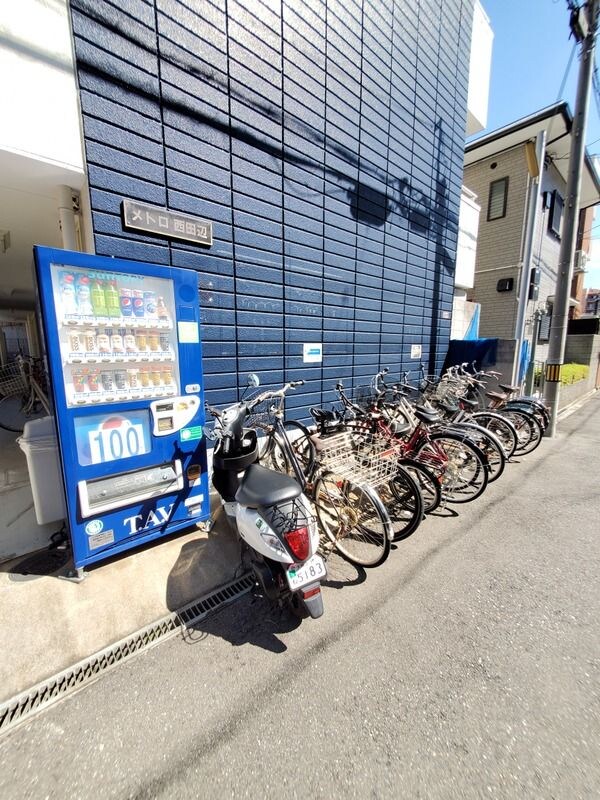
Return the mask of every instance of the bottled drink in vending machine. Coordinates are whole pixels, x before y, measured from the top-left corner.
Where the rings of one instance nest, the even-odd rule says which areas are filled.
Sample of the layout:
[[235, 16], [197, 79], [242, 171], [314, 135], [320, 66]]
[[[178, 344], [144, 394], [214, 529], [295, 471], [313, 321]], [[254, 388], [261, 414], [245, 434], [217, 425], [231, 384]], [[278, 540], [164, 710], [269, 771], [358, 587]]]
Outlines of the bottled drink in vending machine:
[[62, 310], [65, 315], [74, 315], [78, 313], [78, 309], [76, 297], [75, 282], [75, 277], [73, 273], [64, 271], [60, 273], [59, 284], [60, 299]]
[[163, 297], [158, 297], [157, 302], [156, 312], [158, 319], [164, 322], [169, 321], [169, 314]]
[[91, 301], [91, 293], [90, 280], [87, 274], [78, 274], [76, 281], [76, 294], [78, 310], [78, 313], [83, 316], [89, 316], [94, 313]]
[[145, 314], [144, 301], [143, 290], [133, 289], [132, 292], [132, 300], [133, 314], [135, 317], [142, 318]]
[[157, 308], [156, 293], [153, 291], [144, 291], [143, 295], [144, 299], [144, 308], [145, 316], [151, 319], [157, 317]]
[[132, 305], [132, 291], [127, 287], [120, 287], [119, 292], [120, 312], [123, 317], [131, 317], [133, 312]]
[[117, 287], [117, 283], [115, 279], [109, 279], [105, 285], [105, 300], [108, 317], [121, 317], [121, 311], [120, 296]]
[[91, 303], [94, 315], [102, 317], [107, 315], [106, 300], [104, 288], [104, 282], [98, 278], [93, 278], [91, 292]]

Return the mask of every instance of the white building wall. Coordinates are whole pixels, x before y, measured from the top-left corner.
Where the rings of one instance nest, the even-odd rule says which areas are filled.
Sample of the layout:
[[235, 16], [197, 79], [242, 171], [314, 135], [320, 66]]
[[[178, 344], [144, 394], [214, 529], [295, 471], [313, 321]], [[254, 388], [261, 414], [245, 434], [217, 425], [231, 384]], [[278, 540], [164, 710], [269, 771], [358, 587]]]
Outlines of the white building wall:
[[477, 196], [463, 185], [460, 205], [455, 280], [455, 287], [465, 289], [474, 287], [474, 281], [479, 221], [481, 208], [476, 201]]
[[1, 3], [0, 28], [0, 74], [4, 76], [2, 95], [2, 123], [0, 127], [0, 149], [63, 166], [82, 172], [83, 164], [77, 90], [73, 66], [71, 38], [66, 0], [7, 0]]
[[470, 136], [484, 129], [487, 124], [488, 104], [493, 40], [494, 36], [489, 19], [479, 1], [475, 0], [471, 46], [469, 80], [467, 107], [467, 116], [466, 135]]

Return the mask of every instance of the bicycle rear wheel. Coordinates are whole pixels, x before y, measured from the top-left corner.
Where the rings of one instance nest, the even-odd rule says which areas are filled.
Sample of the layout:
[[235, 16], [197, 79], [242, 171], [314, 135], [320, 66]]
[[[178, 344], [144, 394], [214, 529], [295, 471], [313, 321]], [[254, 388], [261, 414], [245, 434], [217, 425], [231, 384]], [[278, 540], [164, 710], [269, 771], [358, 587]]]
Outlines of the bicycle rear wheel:
[[515, 451], [515, 455], [525, 455], [536, 449], [539, 445], [543, 436], [543, 431], [541, 426], [537, 419], [530, 413], [520, 409], [512, 408], [502, 408], [500, 412], [510, 420], [516, 428], [519, 440]]
[[458, 431], [462, 432], [483, 452], [487, 459], [489, 483], [498, 479], [504, 470], [506, 462], [506, 456], [501, 443], [490, 430], [473, 422], [461, 422], [457, 423], [452, 423], [451, 427], [455, 427]]
[[489, 411], [476, 411], [468, 418], [490, 430], [500, 441], [502, 445], [507, 459], [510, 459], [516, 450], [518, 443], [518, 437], [516, 429], [510, 420], [497, 413]]
[[325, 535], [333, 544], [337, 552], [354, 565], [366, 567], [377, 567], [388, 558], [391, 548], [391, 539], [392, 533], [390, 519], [377, 493], [365, 485], [358, 485], [346, 480], [341, 480], [331, 473], [324, 473], [319, 476], [314, 485], [312, 498], [321, 529]]
[[417, 460], [434, 469], [441, 476], [443, 498], [449, 503], [464, 503], [473, 501], [485, 491], [488, 483], [488, 472], [485, 455], [472, 443], [459, 434], [441, 432], [431, 434], [428, 441], [424, 443], [415, 455]]

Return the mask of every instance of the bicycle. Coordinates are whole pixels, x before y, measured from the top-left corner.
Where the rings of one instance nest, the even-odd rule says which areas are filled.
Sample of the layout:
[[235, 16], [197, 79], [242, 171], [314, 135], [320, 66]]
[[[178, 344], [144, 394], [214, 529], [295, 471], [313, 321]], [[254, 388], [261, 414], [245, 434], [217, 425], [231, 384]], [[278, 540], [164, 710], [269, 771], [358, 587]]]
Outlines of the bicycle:
[[365, 409], [364, 402], [369, 395], [368, 387], [360, 387], [361, 404], [352, 401], [339, 381], [336, 388], [344, 409], [357, 417], [353, 425], [358, 434], [378, 431], [384, 438], [396, 440], [401, 456], [426, 467], [436, 475], [441, 485], [442, 498], [445, 502], [456, 503], [470, 502], [480, 496], [488, 485], [489, 477], [488, 463], [485, 454], [465, 434], [454, 431], [430, 430], [432, 426], [438, 425], [441, 419], [435, 410], [418, 407], [412, 410], [410, 419], [394, 420], [377, 406], [383, 401], [381, 391], [370, 388], [370, 398]]
[[18, 355], [15, 361], [0, 367], [0, 428], [11, 432], [22, 433], [26, 422], [51, 413], [49, 400], [43, 386], [47, 384], [41, 361]]
[[295, 446], [283, 421], [286, 392], [305, 382], [297, 381], [285, 385], [280, 390], [263, 393], [264, 402], [254, 405], [253, 414], [246, 421], [247, 426], [261, 430], [266, 436], [260, 451], [260, 460], [262, 464], [294, 476], [313, 504], [322, 533], [327, 543], [349, 562], [362, 567], [374, 567], [383, 563], [389, 556], [393, 534], [390, 518], [378, 494], [368, 484], [355, 482], [351, 477], [343, 478], [324, 468], [312, 457], [310, 472], [305, 472], [301, 461], [302, 455]]

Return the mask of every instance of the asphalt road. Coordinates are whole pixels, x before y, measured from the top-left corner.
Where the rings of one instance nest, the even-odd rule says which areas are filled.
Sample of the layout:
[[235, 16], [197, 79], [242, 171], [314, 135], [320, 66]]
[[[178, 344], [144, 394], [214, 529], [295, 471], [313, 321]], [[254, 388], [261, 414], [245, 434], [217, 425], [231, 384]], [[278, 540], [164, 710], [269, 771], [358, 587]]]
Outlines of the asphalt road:
[[205, 622], [185, 638], [172, 639], [139, 656], [0, 740], [0, 798], [17, 798], [293, 798], [297, 797], [418, 798], [594, 798], [600, 796], [599, 489], [600, 395], [560, 424], [560, 435], [514, 465], [477, 502], [459, 508], [459, 516], [433, 516], [378, 569], [363, 574], [332, 558], [323, 619], [300, 624], [261, 600], [244, 599]]

